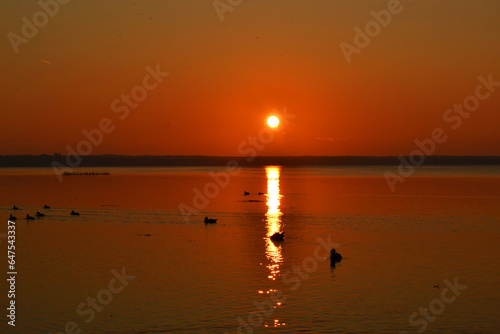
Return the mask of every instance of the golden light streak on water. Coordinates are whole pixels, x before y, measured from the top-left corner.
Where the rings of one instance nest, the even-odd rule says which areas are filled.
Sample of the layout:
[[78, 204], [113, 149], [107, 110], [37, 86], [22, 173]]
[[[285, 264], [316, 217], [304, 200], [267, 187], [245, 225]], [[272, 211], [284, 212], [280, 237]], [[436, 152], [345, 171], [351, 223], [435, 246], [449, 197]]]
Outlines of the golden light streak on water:
[[281, 245], [273, 243], [269, 238], [272, 235], [277, 232], [282, 232], [283, 227], [281, 218], [283, 214], [280, 209], [281, 198], [279, 181], [280, 173], [280, 167], [274, 166], [266, 166], [267, 188], [267, 202], [268, 210], [266, 214], [266, 225], [267, 229], [266, 240], [266, 254], [270, 262], [267, 267], [270, 271], [269, 279], [275, 280], [280, 271], [280, 265], [283, 260]]

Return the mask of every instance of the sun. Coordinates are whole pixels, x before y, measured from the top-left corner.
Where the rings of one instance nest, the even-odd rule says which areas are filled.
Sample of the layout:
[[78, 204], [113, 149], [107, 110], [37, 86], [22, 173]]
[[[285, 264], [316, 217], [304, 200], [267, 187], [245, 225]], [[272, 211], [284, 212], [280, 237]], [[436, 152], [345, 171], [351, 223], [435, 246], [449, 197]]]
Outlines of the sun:
[[278, 117], [274, 116], [270, 116], [267, 120], [268, 127], [275, 128], [279, 125], [280, 121]]

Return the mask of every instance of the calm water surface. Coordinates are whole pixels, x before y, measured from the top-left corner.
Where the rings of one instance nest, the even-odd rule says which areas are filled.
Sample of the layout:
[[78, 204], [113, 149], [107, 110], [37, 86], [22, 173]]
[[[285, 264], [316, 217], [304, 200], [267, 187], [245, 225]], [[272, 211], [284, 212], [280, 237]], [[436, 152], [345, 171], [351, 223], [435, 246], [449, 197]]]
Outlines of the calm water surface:
[[[425, 325], [427, 333], [497, 333], [500, 329], [499, 311], [500, 307], [500, 268], [497, 261], [500, 250], [500, 171], [498, 167], [423, 167], [391, 192], [383, 177], [384, 167], [292, 168], [269, 166], [245, 169], [216, 185], [211, 173], [222, 173], [222, 168], [87, 168], [83, 171], [108, 171], [109, 176], [66, 176], [61, 184], [49, 169], [0, 169], [0, 210], [5, 218], [0, 231], [0, 247], [6, 248], [7, 219], [10, 213], [16, 215], [17, 305], [16, 333], [64, 333], [66, 326], [77, 326], [84, 333], [397, 333], [404, 331], [414, 334]], [[343, 261], [332, 268], [326, 256], [331, 245], [323, 246], [328, 239], [344, 257]], [[113, 281], [115, 292], [109, 292], [114, 270], [134, 277], [120, 290], [118, 281]], [[449, 289], [444, 295], [450, 303], [441, 301], [446, 279], [465, 287], [456, 297]], [[178, 207], [193, 207], [198, 203], [200, 209], [187, 223]], [[277, 231], [285, 231], [286, 240], [275, 245], [267, 237]], [[22, 219], [27, 213], [33, 215], [40, 210], [47, 216], [30, 222]], [[218, 224], [204, 225], [204, 216], [218, 219]], [[431, 308], [428, 318], [418, 313], [411, 316], [422, 308]], [[80, 212], [80, 216], [69, 216], [71, 209]], [[2, 293], [2, 304], [7, 305], [6, 293]], [[51, 205], [50, 211], [42, 209], [44, 204]], [[21, 210], [11, 211], [13, 203]], [[0, 289], [8, 291], [3, 281]]]

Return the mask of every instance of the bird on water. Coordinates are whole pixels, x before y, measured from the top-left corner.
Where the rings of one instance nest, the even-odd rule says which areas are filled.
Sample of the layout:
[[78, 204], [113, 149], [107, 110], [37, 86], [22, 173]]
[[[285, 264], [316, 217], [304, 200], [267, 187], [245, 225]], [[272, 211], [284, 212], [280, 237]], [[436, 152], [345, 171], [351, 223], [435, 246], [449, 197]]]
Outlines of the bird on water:
[[337, 253], [335, 249], [331, 249], [330, 254], [331, 267], [332, 266], [336, 266], [334, 265], [342, 260], [342, 255], [338, 253]]
[[284, 232], [278, 232], [274, 233], [274, 234], [270, 236], [270, 240], [275, 242], [278, 241], [283, 241], [284, 239]]
[[213, 224], [217, 223], [217, 219], [210, 219], [207, 217], [205, 217], [204, 222], [206, 224]]

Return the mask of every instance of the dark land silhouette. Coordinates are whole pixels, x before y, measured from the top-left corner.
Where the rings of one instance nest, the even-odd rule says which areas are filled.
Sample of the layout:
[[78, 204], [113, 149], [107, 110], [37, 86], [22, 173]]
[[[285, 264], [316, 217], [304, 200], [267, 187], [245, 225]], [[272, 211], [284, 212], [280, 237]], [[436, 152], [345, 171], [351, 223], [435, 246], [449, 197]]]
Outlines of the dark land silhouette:
[[[113, 167], [124, 166], [128, 167], [169, 166], [225, 166], [229, 161], [234, 160], [241, 166], [247, 167], [271, 165], [294, 166], [395, 166], [402, 164], [396, 156], [377, 157], [373, 156], [258, 156], [253, 158], [241, 156], [235, 157], [225, 156], [139, 156], [117, 155], [91, 155], [82, 157], [81, 163], [76, 167]], [[52, 167], [52, 163], [57, 162], [70, 168], [66, 161], [66, 156], [58, 154], [54, 155], [8, 155], [0, 156], [0, 167]], [[427, 166], [446, 165], [500, 165], [500, 156], [426, 156], [423, 165]], [[403, 158], [408, 162], [408, 157]]]

